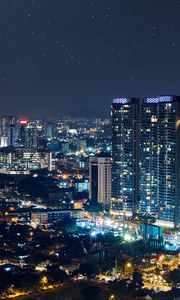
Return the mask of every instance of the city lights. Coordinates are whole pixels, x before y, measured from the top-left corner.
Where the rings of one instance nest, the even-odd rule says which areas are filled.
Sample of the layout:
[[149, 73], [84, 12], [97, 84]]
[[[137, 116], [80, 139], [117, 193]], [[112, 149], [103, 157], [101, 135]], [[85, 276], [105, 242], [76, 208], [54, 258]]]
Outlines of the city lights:
[[[176, 94], [179, 90], [180, 48], [180, 1], [104, 1], [84, 0], [52, 1], [48, 0], [30, 1], [0, 1], [1, 45], [0, 49], [1, 67], [0, 164], [0, 299], [44, 299], [125, 300], [180, 299], [180, 97]], [[157, 95], [164, 90], [165, 95]], [[168, 90], [175, 93], [168, 95]]]
[[134, 239], [128, 234], [125, 234], [124, 236], [124, 240], [126, 241], [130, 241]]

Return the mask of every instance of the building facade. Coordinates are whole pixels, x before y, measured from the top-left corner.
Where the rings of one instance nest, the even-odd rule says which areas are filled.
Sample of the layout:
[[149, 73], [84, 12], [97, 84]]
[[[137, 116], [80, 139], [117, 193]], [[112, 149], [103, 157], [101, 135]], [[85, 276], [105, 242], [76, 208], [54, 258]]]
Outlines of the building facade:
[[180, 185], [180, 98], [176, 96], [161, 96], [159, 97], [149, 97], [142, 99], [115, 99], [112, 108], [112, 129], [113, 133], [112, 150], [113, 159], [112, 178], [112, 212], [123, 213], [128, 212], [132, 214], [137, 211], [154, 215], [161, 224], [178, 226], [180, 222], [179, 217], [180, 195], [179, 191]]
[[8, 131], [10, 126], [15, 126], [17, 122], [17, 118], [14, 116], [0, 116], [0, 147], [7, 147], [8, 145]]
[[92, 199], [97, 200], [98, 203], [102, 204], [105, 208], [110, 206], [111, 198], [111, 164], [112, 162], [111, 157], [105, 156], [93, 156], [89, 158], [89, 175], [90, 181], [89, 198]]
[[13, 174], [29, 174], [30, 171], [38, 169], [47, 169], [50, 171], [55, 168], [54, 163], [52, 157], [52, 152], [43, 150], [42, 151], [30, 148], [25, 148], [19, 147], [21, 148], [17, 148], [13, 149], [9, 148], [1, 149], [0, 152], [0, 173]]
[[38, 209], [40, 210], [36, 210], [32, 211], [31, 216], [31, 221], [35, 226], [40, 225], [51, 223], [61, 220], [68, 219], [76, 219], [80, 220], [83, 219], [84, 216], [83, 211], [82, 209], [62, 210], [54, 210]]
[[139, 142], [139, 134], [140, 106], [139, 99], [121, 98], [119, 99], [114, 99], [112, 107], [112, 196], [111, 209], [114, 214], [119, 214], [132, 215], [132, 211], [137, 210], [137, 204], [139, 197], [139, 191], [137, 181], [139, 174], [138, 154], [139, 150], [138, 146]]

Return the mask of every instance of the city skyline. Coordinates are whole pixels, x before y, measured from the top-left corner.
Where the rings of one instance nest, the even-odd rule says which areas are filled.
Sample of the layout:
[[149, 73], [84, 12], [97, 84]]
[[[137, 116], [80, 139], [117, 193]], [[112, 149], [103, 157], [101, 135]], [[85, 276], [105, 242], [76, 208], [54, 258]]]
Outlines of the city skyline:
[[180, 94], [179, 81], [178, 83], [180, 65], [178, 59], [180, 47], [179, 33], [180, 29], [179, 11], [180, 7], [179, 1], [174, 0], [172, 4], [162, 1], [152, 1], [145, 4], [143, 0], [136, 2], [115, 0], [91, 1], [82, 0], [70, 1], [46, 0], [10, 1], [0, 0], [1, 51], [0, 62], [1, 66], [0, 77], [0, 85], [1, 109], [2, 114], [13, 114], [23, 117], [58, 117], [68, 113], [73, 116], [92, 117], [109, 116], [109, 108], [111, 104], [111, 99], [120, 96], [140, 96], [168, 94]]
[[44, 299], [95, 300], [180, 299], [180, 232], [180, 87], [179, 83], [180, 65], [180, 1], [108, 0], [0, 0], [0, 97], [1, 101], [0, 122], [0, 299]]

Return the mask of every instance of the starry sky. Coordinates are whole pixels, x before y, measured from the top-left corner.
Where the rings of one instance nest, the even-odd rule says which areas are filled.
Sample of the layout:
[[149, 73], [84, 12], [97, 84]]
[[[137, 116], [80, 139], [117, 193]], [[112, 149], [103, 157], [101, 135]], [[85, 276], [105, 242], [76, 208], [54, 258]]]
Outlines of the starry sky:
[[98, 117], [109, 116], [111, 102], [114, 97], [129, 96], [146, 96], [164, 94], [180, 94], [180, 0], [153, 0], [149, 1], [143, 0], [0, 0], [0, 99], [1, 107], [0, 114], [16, 114], [22, 117], [60, 117], [67, 113], [73, 116]]

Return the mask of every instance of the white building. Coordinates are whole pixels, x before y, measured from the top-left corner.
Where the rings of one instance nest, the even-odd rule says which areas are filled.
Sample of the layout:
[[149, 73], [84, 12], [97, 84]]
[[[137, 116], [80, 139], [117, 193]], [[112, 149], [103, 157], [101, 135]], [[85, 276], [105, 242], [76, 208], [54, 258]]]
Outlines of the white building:
[[53, 210], [43, 209], [40, 209], [32, 211], [31, 216], [31, 220], [34, 225], [39, 225], [56, 222], [56, 221], [60, 220], [69, 219], [73, 219], [82, 220], [84, 217], [84, 213], [82, 209], [63, 210]]
[[111, 157], [103, 155], [98, 155], [100, 156], [94, 156], [89, 158], [89, 177], [90, 183], [89, 198], [92, 199], [96, 200], [100, 203], [105, 207], [109, 207], [110, 206], [111, 198]]

